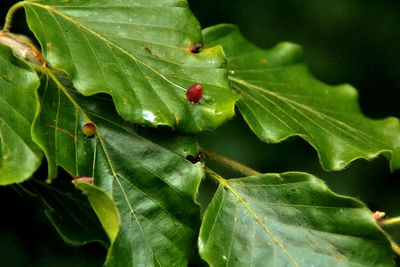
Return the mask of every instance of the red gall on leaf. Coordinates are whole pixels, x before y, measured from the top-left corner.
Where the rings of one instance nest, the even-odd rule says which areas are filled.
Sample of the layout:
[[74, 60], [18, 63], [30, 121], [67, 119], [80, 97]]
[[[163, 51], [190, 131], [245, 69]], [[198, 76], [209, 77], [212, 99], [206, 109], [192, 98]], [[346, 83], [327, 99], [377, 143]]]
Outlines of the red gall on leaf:
[[193, 103], [197, 103], [202, 99], [203, 93], [203, 87], [199, 84], [195, 84], [191, 86], [187, 89], [186, 96], [187, 100]]
[[94, 124], [90, 123], [87, 123], [83, 125], [82, 130], [84, 134], [88, 137], [92, 137], [93, 136], [96, 134], [96, 126]]
[[90, 177], [79, 177], [77, 178], [72, 180], [72, 184], [73, 182], [74, 184], [78, 182], [80, 182], [93, 183], [94, 178]]
[[201, 48], [202, 48], [202, 44], [193, 44], [195, 45], [190, 45], [189, 47], [189, 51], [196, 54], [199, 53]]

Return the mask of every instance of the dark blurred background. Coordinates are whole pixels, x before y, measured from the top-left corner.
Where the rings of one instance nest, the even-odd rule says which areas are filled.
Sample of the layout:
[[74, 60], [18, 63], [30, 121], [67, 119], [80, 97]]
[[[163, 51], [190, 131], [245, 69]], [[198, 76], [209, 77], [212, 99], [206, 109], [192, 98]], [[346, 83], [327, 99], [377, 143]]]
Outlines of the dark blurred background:
[[[400, 117], [400, 109], [398, 103], [400, 99], [400, 1], [352, 0], [333, 1], [317, 0], [300, 1], [280, 0], [254, 0], [248, 1], [230, 0], [189, 0], [191, 8], [201, 23], [203, 28], [220, 23], [232, 23], [238, 25], [245, 36], [256, 45], [266, 49], [282, 41], [289, 41], [299, 44], [304, 48], [306, 62], [316, 77], [329, 84], [350, 83], [359, 90], [361, 108], [365, 114], [372, 118], [381, 118], [387, 116]], [[333, 191], [359, 199], [366, 203], [370, 209], [386, 211], [388, 217], [400, 216], [400, 172], [390, 173], [387, 160], [381, 156], [371, 161], [357, 160], [341, 172], [327, 172], [321, 169], [316, 153], [311, 147], [299, 138], [292, 138], [279, 144], [264, 144], [252, 133], [237, 112], [236, 117], [213, 132], [199, 134], [200, 145], [236, 160], [263, 172], [306, 171], [324, 179]], [[66, 246], [43, 215], [40, 204], [27, 197], [21, 197], [10, 187], [0, 188], [1, 214], [0, 227], [0, 266], [101, 266], [105, 256], [105, 250], [101, 247], [93, 244], [80, 249]], [[23, 12], [19, 12], [15, 20], [13, 32], [28, 34], [24, 21]], [[213, 168], [227, 177], [234, 177], [238, 175], [217, 165], [210, 163]], [[3, 18], [13, 1], [2, 0], [0, 13]], [[393, 236], [400, 243], [400, 225], [387, 229]], [[213, 184], [205, 184], [201, 189], [204, 193], [213, 188]]]

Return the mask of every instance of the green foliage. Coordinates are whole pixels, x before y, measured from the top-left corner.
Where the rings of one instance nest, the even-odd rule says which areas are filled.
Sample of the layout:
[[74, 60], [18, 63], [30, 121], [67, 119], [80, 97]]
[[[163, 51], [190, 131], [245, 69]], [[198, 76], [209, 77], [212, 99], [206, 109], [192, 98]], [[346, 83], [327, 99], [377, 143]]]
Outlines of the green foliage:
[[0, 162], [0, 185], [4, 185], [21, 182], [30, 177], [41, 163], [42, 154], [40, 150], [32, 140], [31, 133], [31, 126], [38, 108], [37, 96], [35, 91], [39, 84], [39, 80], [35, 72], [25, 63], [13, 56], [11, 49], [0, 44], [0, 103], [0, 153], [1, 157]]
[[356, 90], [349, 85], [329, 86], [313, 78], [302, 61], [303, 53], [299, 46], [288, 43], [281, 43], [268, 51], [259, 49], [244, 39], [236, 27], [231, 25], [219, 25], [204, 30], [205, 45], [221, 44], [228, 58], [228, 74], [233, 88], [243, 96], [237, 104], [247, 123], [260, 139], [267, 142], [279, 142], [293, 135], [299, 135], [317, 149], [320, 160], [323, 167], [330, 170], [341, 170], [352, 161], [359, 158], [371, 159], [383, 152], [391, 161], [391, 169], [400, 169], [400, 125], [398, 119], [392, 117], [382, 120], [371, 120], [362, 115], [357, 101], [358, 95]]
[[[83, 97], [70, 88], [65, 77], [50, 75], [45, 77], [40, 89], [41, 109], [34, 127], [35, 140], [43, 147], [49, 163], [50, 176], [56, 175], [56, 167], [61, 166], [74, 177], [95, 177], [94, 183], [110, 195], [118, 211], [121, 222], [117, 237], [114, 229], [109, 229], [116, 226], [115, 220], [110, 223], [105, 220], [115, 216], [112, 208], [101, 210], [99, 201], [104, 201], [103, 205], [110, 206], [107, 198], [93, 194], [93, 188], [89, 200], [106, 229], [112, 242], [107, 262], [109, 266], [129, 266], [133, 260], [138, 264], [151, 265], [155, 264], [168, 265], [172, 262], [178, 262], [182, 265], [187, 262], [194, 245], [199, 218], [199, 210], [194, 201], [195, 194], [202, 175], [202, 169], [200, 164], [193, 165], [184, 158], [198, 153], [193, 137], [164, 132], [163, 136], [153, 130], [136, 127], [125, 122], [117, 115], [109, 98], [99, 97]], [[92, 138], [86, 137], [81, 130], [83, 125], [89, 121], [96, 125], [96, 136]], [[86, 194], [89, 188], [78, 185]], [[111, 213], [104, 216], [104, 212]]]
[[[108, 93], [113, 97], [117, 110], [124, 118], [135, 123], [154, 126], [167, 125], [186, 132], [197, 132], [217, 126], [232, 116], [235, 102], [237, 98], [232, 91], [226, 78], [226, 61], [221, 46], [203, 50], [200, 54], [194, 54], [189, 51], [189, 46], [202, 41], [199, 23], [190, 12], [185, 1], [133, 1], [129, 4], [124, 1], [78, 1], [70, 2], [49, 0], [51, 1], [30, 1], [24, 5], [26, 11], [28, 24], [42, 45], [43, 53], [50, 65], [67, 73], [77, 90], [84, 95], [91, 95], [101, 92]], [[196, 82], [204, 85], [204, 96], [201, 105], [194, 105], [186, 101], [185, 94], [187, 88]]]
[[[353, 199], [343, 197], [333, 194], [322, 181], [308, 174], [291, 172], [280, 174], [267, 174], [236, 179], [226, 180], [217, 176], [220, 185], [204, 216], [199, 238], [200, 254], [213, 266], [378, 266], [389, 266], [393, 265], [391, 254], [387, 249], [388, 241], [377, 226], [368, 209], [361, 203]], [[369, 251], [369, 253], [358, 253], [361, 251]], [[217, 175], [210, 172], [211, 177]]]
[[92, 206], [103, 226], [105, 231], [106, 231], [110, 241], [113, 243], [118, 233], [120, 224], [120, 219], [118, 211], [109, 195], [102, 190], [98, 187], [86, 182], [77, 182], [76, 187], [81, 190], [83, 194], [87, 196], [91, 206]]
[[[391, 247], [396, 247], [379, 227], [366, 206], [359, 201], [332, 193], [322, 181], [306, 173], [263, 174], [206, 150], [201, 154], [194, 133], [217, 127], [233, 116], [235, 104], [252, 130], [264, 142], [279, 142], [293, 135], [299, 135], [317, 149], [322, 167], [332, 170], [342, 169], [357, 158], [371, 159], [382, 152], [389, 159], [393, 170], [400, 167], [400, 125], [397, 119], [371, 120], [361, 114], [357, 101], [357, 91], [348, 85], [328, 86], [312, 77], [303, 63], [301, 49], [294, 44], [282, 43], [269, 50], [258, 49], [243, 38], [235, 26], [221, 25], [200, 31], [200, 26], [184, 0], [83, 1], [32, 0], [16, 4], [7, 17], [5, 27], [0, 36], [15, 38], [16, 46], [8, 43], [20, 59], [13, 55], [10, 48], [0, 45], [0, 102], [0, 135], [2, 159], [0, 167], [0, 184], [19, 183], [32, 176], [40, 164], [44, 153], [48, 168], [48, 184], [36, 182], [33, 187], [47, 207], [46, 214], [66, 242], [77, 246], [97, 240], [109, 248], [105, 266], [184, 266], [201, 263], [200, 257], [212, 266], [394, 266]], [[18, 7], [24, 7], [28, 24], [41, 46], [41, 55], [31, 45], [9, 32], [12, 15]], [[204, 157], [208, 157], [251, 177], [226, 180], [205, 166]], [[210, 204], [200, 202], [206, 214], [200, 217], [200, 205], [196, 202], [202, 178], [216, 181], [219, 185]], [[192, 103], [186, 99], [186, 91], [192, 84], [199, 84], [205, 89], [200, 103]], [[59, 174], [59, 168], [64, 169], [75, 183], [75, 188], [53, 186]], [[196, 51], [189, 46], [202, 43], [206, 46]], [[90, 135], [83, 129], [89, 122], [91, 127]], [[21, 49], [29, 51], [29, 58]]]
[[72, 184], [65, 181], [49, 184], [40, 181], [36, 179], [33, 179], [24, 184], [30, 192], [40, 197], [45, 208], [45, 214], [65, 242], [71, 245], [80, 246], [92, 242], [99, 242], [104, 246], [108, 247], [109, 242], [96, 214], [93, 210], [87, 199], [84, 195], [74, 188]]

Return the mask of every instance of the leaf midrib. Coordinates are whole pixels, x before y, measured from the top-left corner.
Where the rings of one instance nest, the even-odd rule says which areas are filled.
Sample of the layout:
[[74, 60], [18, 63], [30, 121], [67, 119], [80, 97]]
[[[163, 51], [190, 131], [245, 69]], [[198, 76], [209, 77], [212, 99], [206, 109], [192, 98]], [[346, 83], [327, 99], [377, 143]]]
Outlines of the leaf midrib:
[[[109, 167], [110, 168], [114, 178], [112, 183], [113, 185], [116, 180], [125, 199], [127, 205], [130, 211], [130, 214], [134, 216], [136, 221], [140, 228], [144, 239], [145, 239], [147, 247], [148, 247], [152, 254], [155, 259], [159, 264], [161, 266], [159, 259], [155, 255], [153, 249], [147, 240], [141, 224], [137, 217], [135, 212], [129, 200], [127, 193], [123, 187], [119, 178], [114, 168], [107, 150], [105, 144], [105, 139], [98, 128], [96, 132], [97, 135], [107, 160]], [[58, 80], [51, 72], [51, 70], [46, 70], [46, 73], [54, 80], [57, 85], [61, 90], [67, 97], [75, 107], [78, 111], [79, 110], [86, 119], [91, 122], [90, 117], [86, 113], [84, 109], [78, 104], [67, 90]], [[172, 216], [160, 205], [159, 205], [161, 209], [165, 211], [169, 215], [183, 226], [192, 232], [194, 231], [174, 217], [176, 216]], [[173, 189], [177, 191], [177, 193], [184, 194], [174, 187], [170, 185]], [[112, 123], [123, 129], [123, 127], [115, 123]], [[159, 175], [156, 175], [157, 177], [165, 182], [164, 180], [159, 177]], [[175, 247], [176, 245], [170, 240]], [[155, 145], [160, 146], [159, 143]], [[154, 199], [153, 201], [158, 204]], [[164, 234], [160, 232], [162, 235]]]
[[235, 191], [233, 187], [230, 186], [229, 181], [228, 181], [217, 175], [212, 176], [219, 182], [221, 186], [229, 190], [238, 200], [252, 215], [255, 219], [258, 222], [271, 238], [275, 244], [277, 244], [280, 248], [286, 255], [289, 259], [296, 267], [300, 267], [296, 260], [293, 257], [287, 250], [285, 247], [269, 229], [263, 222], [260, 217], [256, 214], [242, 197]]
[[[340, 121], [335, 118], [325, 114], [319, 111], [306, 106], [298, 102], [281, 95], [277, 93], [258, 86], [247, 82], [246, 80], [236, 79], [238, 78], [229, 77], [229, 79], [248, 88], [249, 90], [253, 89], [275, 97], [282, 100], [284, 102], [291, 103], [309, 112], [322, 119], [323, 117], [328, 119], [354, 132], [355, 134], [350, 136], [350, 133], [349, 133], [335, 124], [330, 124], [334, 127], [339, 131], [350, 137], [355, 138], [357, 137], [360, 142], [368, 145], [369, 146], [375, 143], [379, 143], [384, 146], [388, 148], [392, 146], [385, 143], [380, 140], [376, 140], [372, 137], [364, 132], [357, 129], [349, 125], [344, 122]], [[318, 123], [314, 122], [321, 129], [337, 138], [339, 137], [333, 134], [328, 130], [320, 126]], [[357, 134], [363, 135], [367, 139], [369, 139], [370, 144], [368, 144], [368, 141], [360, 139]], [[314, 121], [307, 116], [306, 116], [310, 121]], [[292, 117], [292, 115], [285, 113], [289, 115], [288, 116]], [[262, 106], [259, 102], [258, 105]], [[307, 135], [311, 136], [308, 132]]]
[[82, 28], [91, 33], [106, 43], [114, 47], [132, 59], [136, 62], [140, 62], [140, 63], [148, 68], [161, 77], [167, 82], [173, 85], [178, 88], [182, 89], [186, 91], [186, 89], [177, 84], [176, 84], [168, 79], [162, 74], [156, 70], [152, 67], [148, 65], [137, 57], [132, 55], [127, 51], [109, 40], [105, 38], [100, 34], [75, 20], [72, 17], [68, 16], [49, 6], [43, 5], [37, 3], [29, 2], [25, 2], [26, 4], [36, 6], [43, 9], [47, 10], [50, 14], [54, 13], [68, 20], [77, 26], [77, 27]]
[[[186, 89], [170, 80], [164, 75], [143, 61], [138, 57], [132, 55], [127, 51], [113, 42], [105, 38], [100, 34], [94, 31], [70, 17], [49, 6], [43, 5], [37, 3], [29, 2], [24, 2], [24, 5], [30, 5], [38, 7], [47, 10], [53, 17], [53, 13], [54, 13], [68, 20], [74, 24], [79, 28], [82, 28], [96, 36], [98, 38], [102, 40], [110, 46], [114, 47], [133, 60], [141, 70], [142, 74], [146, 81], [148, 80], [145, 74], [139, 66], [139, 63], [146, 67], [160, 77], [165, 81], [173, 86], [178, 89], [182, 90], [186, 92]], [[187, 108], [188, 112], [192, 118], [192, 121], [197, 129], [202, 130], [202, 128], [196, 119], [194, 119], [194, 115], [191, 108]], [[167, 107], [169, 106], [160, 98], [161, 102]], [[37, 18], [41, 21], [39, 15], [35, 14]], [[161, 59], [158, 59], [164, 62], [172, 63]], [[72, 54], [70, 49], [68, 45], [71, 57], [72, 59]], [[156, 90], [153, 90], [157, 96]], [[207, 103], [203, 103], [203, 105], [208, 105]], [[170, 112], [170, 113], [175, 115], [174, 113]], [[41, 23], [41, 24], [43, 28], [43, 24]], [[55, 19], [57, 22], [59, 21]]]
[[[264, 229], [266, 229], [266, 226], [246, 202], [246, 201], [241, 197], [239, 193], [234, 190], [230, 185], [230, 180], [219, 180], [222, 186], [228, 189], [238, 200], [240, 202], [244, 205], [255, 219], [255, 220], [259, 222]], [[320, 233], [324, 235], [344, 236], [350, 238], [354, 239], [369, 240], [376, 244], [376, 240], [370, 239], [364, 237], [354, 236], [346, 234], [341, 234], [323, 231], [315, 229], [310, 229], [298, 226], [292, 224], [288, 224], [276, 221], [271, 221], [273, 223], [286, 226], [290, 228], [298, 228], [304, 230], [309, 230]], [[360, 263], [352, 261], [349, 261], [347, 257], [343, 255], [345, 261], [349, 263], [355, 264], [361, 266], [365, 266]], [[277, 239], [279, 243], [283, 245], [272, 233], [267, 232], [275, 243]], [[315, 253], [329, 257], [334, 257], [328, 254], [320, 253], [313, 251], [311, 252]], [[293, 247], [298, 249], [307, 250], [301, 247], [295, 246], [288, 246]], [[283, 249], [286, 255], [291, 259], [291, 257], [285, 251], [287, 249]], [[297, 262], [291, 262], [297, 266], [298, 266]], [[278, 245], [282, 250], [283, 248], [279, 244]], [[223, 201], [222, 199], [221, 204], [222, 206]], [[267, 206], [270, 203], [266, 203]], [[216, 217], [218, 217], [218, 211]], [[304, 182], [309, 182], [308, 180]], [[224, 190], [223, 193], [224, 195]]]

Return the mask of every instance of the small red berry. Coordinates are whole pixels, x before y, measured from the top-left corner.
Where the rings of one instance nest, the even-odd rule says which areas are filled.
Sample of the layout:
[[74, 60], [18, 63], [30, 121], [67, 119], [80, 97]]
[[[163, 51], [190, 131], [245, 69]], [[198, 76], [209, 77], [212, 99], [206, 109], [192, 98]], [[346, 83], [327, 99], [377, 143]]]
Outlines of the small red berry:
[[195, 84], [191, 86], [187, 89], [186, 96], [187, 100], [193, 103], [198, 103], [201, 99], [203, 95], [203, 87], [199, 84]]
[[96, 134], [96, 126], [94, 124], [90, 123], [87, 123], [83, 125], [82, 130], [84, 134], [88, 137], [92, 137], [93, 136]]
[[202, 48], [202, 44], [193, 44], [195, 45], [190, 45], [189, 47], [189, 51], [196, 54], [197, 53], [199, 53], [201, 48]]

